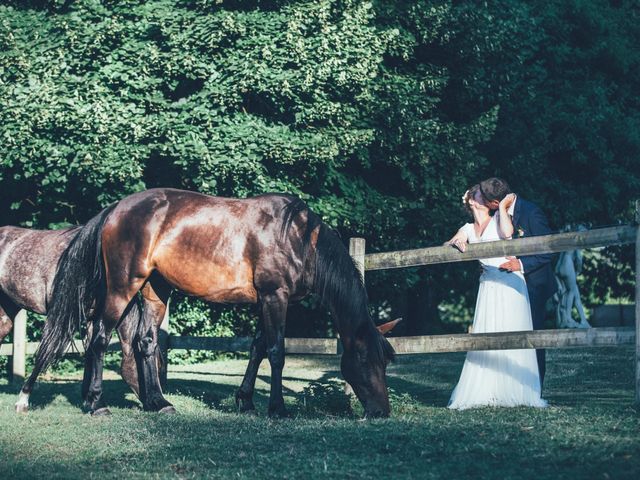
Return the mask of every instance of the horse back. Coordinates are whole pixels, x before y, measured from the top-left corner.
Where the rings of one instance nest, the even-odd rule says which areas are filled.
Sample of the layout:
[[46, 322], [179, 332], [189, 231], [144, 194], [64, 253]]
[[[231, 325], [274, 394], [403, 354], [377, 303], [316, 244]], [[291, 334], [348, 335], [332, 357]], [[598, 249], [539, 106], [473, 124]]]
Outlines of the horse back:
[[284, 288], [294, 294], [301, 282], [304, 267], [301, 242], [297, 240], [300, 226], [294, 221], [289, 235], [283, 235], [284, 208], [293, 198], [285, 195], [271, 194], [245, 199], [214, 197], [192, 192], [168, 189], [155, 189], [130, 196], [120, 202], [107, 221], [103, 230], [103, 247], [110, 270], [129, 272], [127, 282], [136, 277], [147, 278], [155, 270], [175, 288], [208, 301], [224, 303], [256, 303], [262, 291]]
[[77, 227], [58, 230], [35, 230], [10, 226], [0, 227], [0, 291], [6, 295], [16, 306], [41, 314], [45, 314], [59, 257], [72, 240]]

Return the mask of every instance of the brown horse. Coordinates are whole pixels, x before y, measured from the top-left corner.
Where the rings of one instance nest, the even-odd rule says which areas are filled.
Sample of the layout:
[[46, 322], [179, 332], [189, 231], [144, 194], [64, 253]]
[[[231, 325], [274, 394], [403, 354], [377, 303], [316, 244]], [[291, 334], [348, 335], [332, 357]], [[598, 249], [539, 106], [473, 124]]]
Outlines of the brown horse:
[[[227, 303], [260, 303], [261, 323], [251, 347], [249, 365], [236, 397], [240, 411], [254, 410], [252, 399], [259, 364], [267, 356], [272, 369], [269, 414], [276, 417], [285, 414], [282, 392], [282, 371], [284, 364], [284, 334], [287, 305], [315, 292], [330, 310], [344, 347], [341, 363], [343, 374], [362, 403], [367, 416], [388, 416], [390, 411], [385, 373], [387, 363], [394, 355], [392, 347], [376, 328], [369, 314], [366, 293], [360, 274], [337, 234], [324, 224], [300, 199], [288, 195], [271, 194], [245, 199], [230, 199], [171, 189], [153, 189], [129, 196], [92, 219], [79, 233], [64, 254], [55, 281], [51, 308], [33, 373], [23, 387], [23, 394], [29, 394], [39, 373], [64, 351], [71, 340], [76, 324], [86, 320], [90, 306], [95, 305], [100, 314], [94, 318], [92, 346], [94, 366], [89, 398], [93, 410], [100, 410], [102, 355], [112, 331], [131, 307], [132, 300], [140, 290], [153, 309], [152, 315], [163, 314], [170, 290], [174, 288], [207, 301]], [[147, 356], [156, 348], [156, 336], [151, 332], [140, 349]], [[160, 399], [157, 384], [145, 378], [144, 384], [150, 396]]]
[[[19, 310], [24, 309], [46, 316], [50, 303], [53, 283], [59, 259], [81, 227], [75, 227], [58, 230], [35, 230], [9, 226], [0, 227], [0, 343], [11, 330], [14, 319]], [[136, 361], [132, 342], [135, 337], [140, 314], [136, 309], [131, 311], [139, 316], [130, 315], [118, 328], [123, 355], [121, 366], [122, 376], [139, 397]], [[87, 395], [92, 366], [88, 363], [85, 367], [85, 380], [83, 384], [83, 396]], [[20, 411], [25, 411], [29, 400], [23, 396], [15, 406]]]

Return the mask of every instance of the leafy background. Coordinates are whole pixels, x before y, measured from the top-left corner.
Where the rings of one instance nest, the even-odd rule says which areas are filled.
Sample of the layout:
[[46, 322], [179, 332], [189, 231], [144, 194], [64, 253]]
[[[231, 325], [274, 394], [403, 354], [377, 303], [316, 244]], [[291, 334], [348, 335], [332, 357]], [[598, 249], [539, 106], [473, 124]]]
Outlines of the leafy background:
[[[522, 196], [536, 201], [547, 212], [554, 229], [582, 223], [593, 227], [630, 221], [640, 188], [640, 49], [640, 6], [632, 0], [361, 1], [353, 0], [273, 1], [182, 0], [128, 1], [15, 1], [0, 1], [0, 223], [47, 229], [86, 222], [103, 206], [141, 189], [163, 186], [194, 190], [214, 195], [244, 197], [270, 191], [297, 193], [347, 240], [350, 236], [365, 236], [369, 252], [442, 244], [466, 220], [459, 198], [470, 185], [489, 175], [505, 176]], [[477, 266], [462, 264], [367, 274], [367, 285], [375, 317], [405, 316], [400, 335], [461, 330], [470, 317], [477, 286]], [[587, 306], [613, 301], [628, 301], [632, 296], [632, 250], [619, 248], [588, 254], [581, 282]], [[178, 296], [173, 301], [172, 329], [180, 334], [250, 334], [255, 317], [250, 307], [219, 307]], [[288, 335], [321, 335], [332, 333], [328, 316], [311, 299], [289, 311]]]

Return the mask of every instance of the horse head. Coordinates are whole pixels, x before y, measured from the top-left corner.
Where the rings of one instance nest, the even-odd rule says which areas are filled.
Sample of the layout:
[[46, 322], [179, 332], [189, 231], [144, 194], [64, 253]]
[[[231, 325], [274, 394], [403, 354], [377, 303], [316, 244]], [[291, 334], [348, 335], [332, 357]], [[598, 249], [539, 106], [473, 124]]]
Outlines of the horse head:
[[386, 379], [386, 368], [388, 364], [394, 357], [393, 348], [382, 334], [391, 330], [401, 319], [375, 327], [371, 321], [362, 325], [350, 341], [343, 341], [344, 347], [341, 363], [341, 370], [346, 381], [350, 384], [365, 410], [365, 418], [388, 417], [390, 413], [390, 407]]

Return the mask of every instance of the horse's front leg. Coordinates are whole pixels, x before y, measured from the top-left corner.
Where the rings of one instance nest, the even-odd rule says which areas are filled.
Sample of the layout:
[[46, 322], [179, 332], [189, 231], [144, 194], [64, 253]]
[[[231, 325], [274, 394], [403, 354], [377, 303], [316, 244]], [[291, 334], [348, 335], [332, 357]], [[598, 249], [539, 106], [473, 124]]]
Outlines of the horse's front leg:
[[284, 417], [287, 413], [284, 405], [284, 401], [282, 391], [282, 373], [285, 361], [285, 343], [284, 338], [286, 315], [288, 300], [288, 294], [282, 289], [278, 289], [273, 293], [262, 296], [262, 308], [267, 347], [267, 355], [271, 368], [271, 386], [268, 413], [270, 417]]
[[175, 413], [175, 408], [164, 397], [160, 384], [158, 367], [160, 355], [158, 340], [158, 327], [165, 315], [170, 291], [168, 284], [159, 278], [154, 277], [147, 282], [141, 291], [143, 302], [142, 314], [133, 343], [133, 347], [137, 369], [137, 374], [139, 389], [139, 396], [143, 403], [143, 408], [148, 411], [157, 411], [163, 413]]
[[153, 316], [146, 313], [142, 315], [145, 320], [141, 323], [137, 334], [133, 344], [138, 374], [140, 398], [142, 400], [144, 410], [149, 411], [157, 411], [163, 413], [175, 413], [175, 408], [164, 398], [162, 390], [160, 386], [157, 356], [158, 358], [158, 346], [157, 329], [152, 320]]
[[250, 353], [249, 362], [241, 385], [236, 393], [236, 404], [240, 412], [255, 412], [255, 407], [253, 400], [256, 378], [260, 364], [266, 356], [266, 339], [262, 331], [262, 315], [250, 348]]

